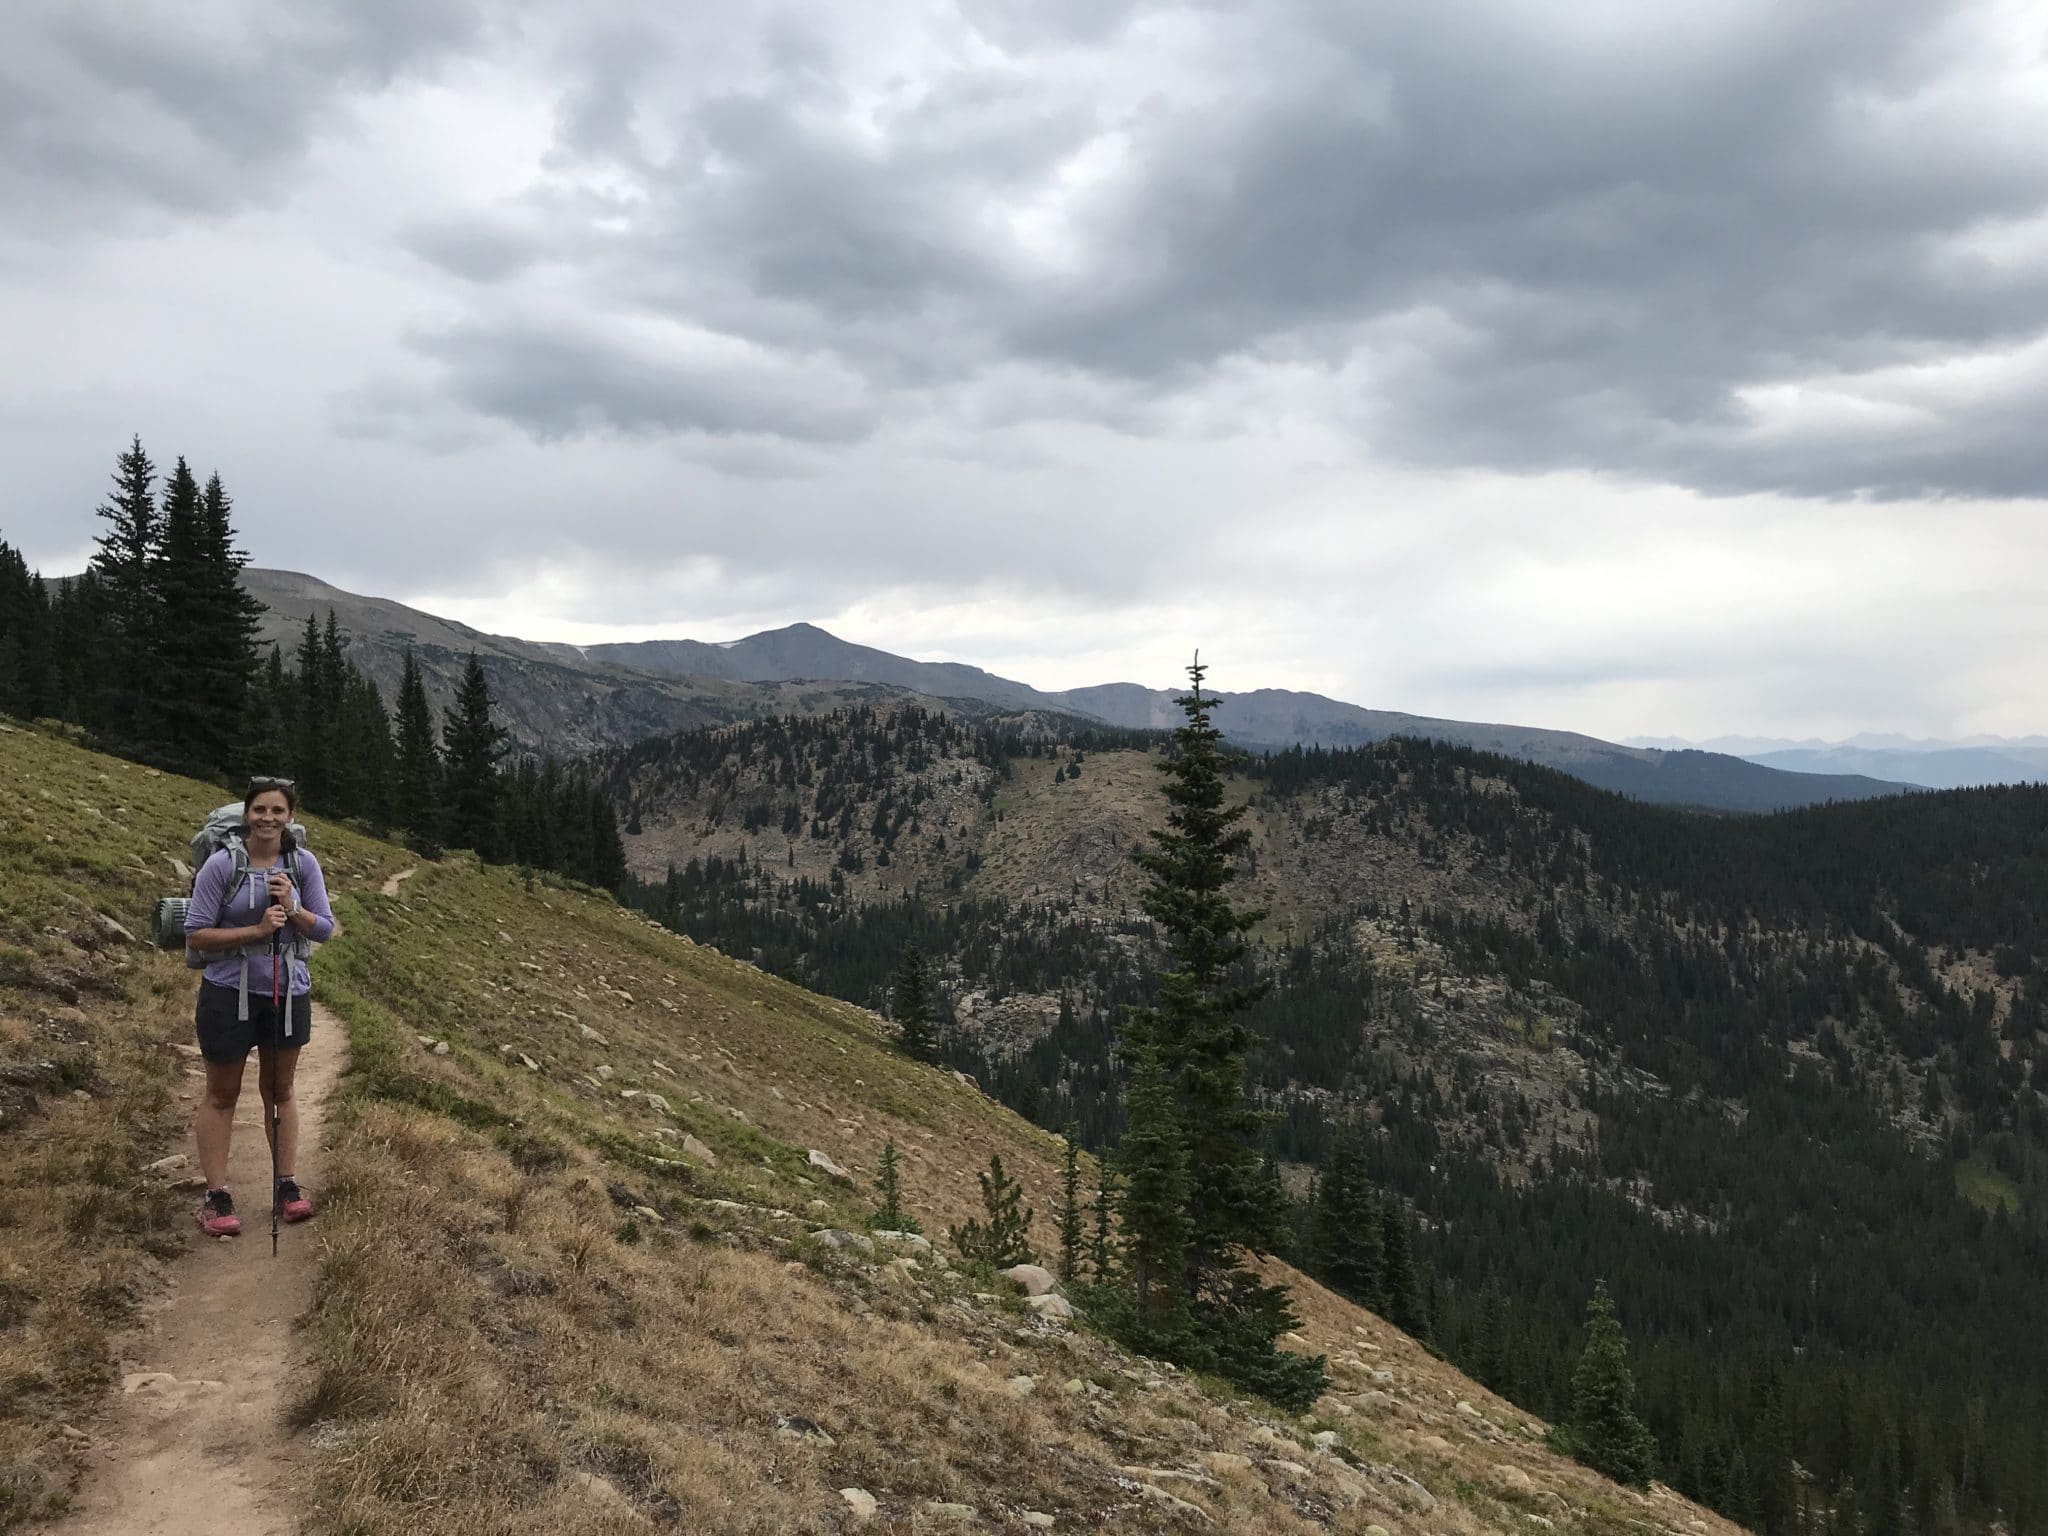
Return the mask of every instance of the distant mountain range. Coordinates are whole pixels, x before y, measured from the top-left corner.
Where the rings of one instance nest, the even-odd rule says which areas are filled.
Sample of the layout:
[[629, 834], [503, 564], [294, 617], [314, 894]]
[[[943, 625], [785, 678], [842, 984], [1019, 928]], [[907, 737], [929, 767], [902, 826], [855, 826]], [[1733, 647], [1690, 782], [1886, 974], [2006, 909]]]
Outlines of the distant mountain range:
[[[676, 730], [782, 713], [810, 713], [854, 703], [910, 698], [982, 714], [1042, 711], [1125, 728], [1166, 729], [1180, 723], [1174, 691], [1125, 682], [1049, 692], [963, 664], [923, 662], [846, 641], [804, 622], [722, 643], [668, 640], [574, 646], [491, 635], [388, 600], [351, 594], [303, 573], [250, 568], [243, 573], [247, 588], [270, 609], [264, 636], [291, 649], [310, 614], [321, 623], [330, 607], [347, 638], [348, 655], [392, 696], [407, 646], [418, 654], [436, 702], [445, 705], [470, 650], [478, 652], [516, 742], [535, 751], [576, 753]], [[1645, 801], [1752, 813], [1899, 792], [1922, 783], [1863, 774], [1795, 771], [1722, 752], [1617, 744], [1584, 735], [1524, 726], [1455, 721], [1370, 709], [1311, 693], [1261, 688], [1228, 695], [1217, 719], [1233, 741], [1249, 749], [1362, 746], [1394, 735], [1422, 736], [1536, 762]]]
[[1652, 749], [1700, 750], [1735, 755], [1755, 764], [1791, 772], [1830, 775], [1855, 774], [1908, 782], [1931, 788], [1956, 788], [1998, 784], [2048, 781], [2048, 736], [2007, 737], [1979, 735], [1949, 740], [1908, 737], [1882, 733], [1864, 733], [1839, 741], [1729, 736], [1694, 743], [1673, 738], [1629, 738], [1631, 745]]

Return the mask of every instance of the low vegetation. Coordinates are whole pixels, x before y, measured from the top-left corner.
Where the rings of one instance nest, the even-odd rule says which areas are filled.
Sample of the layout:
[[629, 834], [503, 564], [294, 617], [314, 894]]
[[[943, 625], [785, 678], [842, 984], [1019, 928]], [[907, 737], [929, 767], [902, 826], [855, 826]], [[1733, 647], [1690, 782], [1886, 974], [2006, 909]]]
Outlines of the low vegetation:
[[[1031, 1308], [1007, 1282], [865, 1230], [884, 1146], [896, 1145], [901, 1206], [934, 1233], [983, 1213], [973, 1172], [996, 1153], [1036, 1211], [1034, 1250], [1057, 1253], [1064, 1147], [942, 1068], [907, 1061], [882, 1020], [665, 933], [596, 891], [451, 854], [381, 894], [409, 856], [314, 820], [312, 832], [333, 876], [345, 936], [316, 958], [320, 991], [345, 1019], [354, 1059], [331, 1132], [321, 1280], [309, 1303], [296, 1416], [308, 1443], [307, 1525], [320, 1532], [837, 1532], [859, 1517], [847, 1488], [875, 1499], [871, 1529], [1001, 1528], [1040, 1511], [1059, 1529], [1456, 1532], [1527, 1530], [1531, 1513], [1570, 1533], [1731, 1529], [1662, 1489], [1627, 1492], [1547, 1451], [1543, 1426], [1468, 1382], [1378, 1319], [1277, 1265], [1259, 1272], [1296, 1296], [1300, 1349], [1331, 1359], [1332, 1391], [1296, 1416], [1152, 1363]], [[111, 1335], [184, 1239], [183, 1205], [146, 1166], [180, 1135], [175, 1074], [190, 985], [177, 956], [73, 941], [105, 914], [137, 933], [173, 852], [216, 793], [15, 729], [0, 735], [6, 870], [8, 1065], [45, 1053], [70, 1075], [11, 1100], [0, 1140], [8, 1310], [0, 1325], [9, 1521], [61, 1500], [73, 1471], [61, 1423], [89, 1422], [108, 1378]], [[41, 1247], [48, 1222], [19, 1219], [97, 1188], [116, 1191], [81, 1232]], [[62, 994], [80, 974], [103, 978], [102, 992]], [[45, 1186], [61, 1146], [67, 1184]]]

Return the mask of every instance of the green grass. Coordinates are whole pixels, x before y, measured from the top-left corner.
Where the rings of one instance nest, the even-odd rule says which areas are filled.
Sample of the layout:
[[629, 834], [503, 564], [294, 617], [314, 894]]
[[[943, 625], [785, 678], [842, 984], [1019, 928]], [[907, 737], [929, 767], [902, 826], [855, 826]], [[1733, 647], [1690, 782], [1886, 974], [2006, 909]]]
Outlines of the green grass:
[[2021, 1192], [2011, 1179], [1976, 1155], [1956, 1165], [1955, 1176], [1957, 1192], [1963, 1198], [1987, 1212], [2018, 1213], [2022, 1203]]

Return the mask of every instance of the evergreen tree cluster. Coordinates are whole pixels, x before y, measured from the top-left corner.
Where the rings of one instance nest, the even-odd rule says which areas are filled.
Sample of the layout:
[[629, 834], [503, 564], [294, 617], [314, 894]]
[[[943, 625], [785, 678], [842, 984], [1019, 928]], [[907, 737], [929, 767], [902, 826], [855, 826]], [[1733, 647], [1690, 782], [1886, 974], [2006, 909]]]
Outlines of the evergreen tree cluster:
[[262, 609], [240, 585], [245, 557], [236, 546], [231, 501], [216, 473], [202, 486], [182, 456], [163, 480], [137, 437], [117, 458], [111, 493], [96, 514], [104, 525], [86, 573], [52, 590], [15, 549], [0, 539], [0, 710], [23, 718], [50, 718], [78, 725], [109, 750], [172, 770], [209, 777], [234, 774], [260, 740], [260, 720], [251, 717], [261, 663], [255, 640]]
[[331, 608], [322, 624], [310, 613], [290, 653], [257, 647], [263, 608], [243, 589], [231, 500], [216, 473], [202, 485], [181, 456], [162, 479], [138, 438], [118, 458], [93, 557], [85, 574], [51, 588], [14, 547], [0, 539], [0, 713], [78, 725], [107, 751], [237, 788], [253, 772], [291, 776], [307, 809], [402, 834], [421, 852], [467, 846], [488, 860], [521, 862], [615, 891], [625, 882], [624, 850], [613, 805], [587, 766], [504, 759], [505, 732], [493, 719], [488, 682], [474, 654], [448, 717], [437, 724], [416, 659], [408, 653], [394, 721], [375, 682], [348, 657], [346, 639]]

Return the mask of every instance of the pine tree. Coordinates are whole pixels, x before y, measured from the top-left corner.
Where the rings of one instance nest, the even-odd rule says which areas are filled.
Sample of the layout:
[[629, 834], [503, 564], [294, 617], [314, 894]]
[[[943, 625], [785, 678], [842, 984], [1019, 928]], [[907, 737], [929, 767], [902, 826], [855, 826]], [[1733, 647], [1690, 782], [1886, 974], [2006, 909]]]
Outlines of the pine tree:
[[1380, 1213], [1367, 1172], [1367, 1153], [1362, 1131], [1349, 1124], [1335, 1134], [1324, 1162], [1312, 1207], [1308, 1255], [1310, 1272], [1339, 1293], [1377, 1311], [1385, 1311], [1385, 1281]]
[[1255, 1038], [1238, 1016], [1265, 995], [1270, 983], [1235, 981], [1232, 973], [1248, 953], [1244, 936], [1265, 914], [1233, 905], [1226, 889], [1241, 873], [1232, 861], [1249, 845], [1249, 831], [1240, 825], [1246, 807], [1225, 804], [1226, 758], [1210, 715], [1216, 701], [1201, 694], [1205, 670], [1197, 660], [1189, 669], [1192, 691], [1177, 701], [1187, 717], [1161, 767], [1169, 809], [1165, 826], [1150, 833], [1153, 847], [1133, 853], [1150, 878], [1141, 905], [1163, 930], [1170, 967], [1160, 974], [1157, 1006], [1131, 1012], [1125, 1050], [1153, 1049], [1172, 1089], [1185, 1140], [1188, 1184], [1188, 1290], [1197, 1291], [1230, 1267], [1229, 1253], [1235, 1246], [1264, 1247], [1273, 1232], [1275, 1213], [1259, 1204], [1254, 1136], [1264, 1123], [1245, 1091], [1245, 1062]]
[[1080, 1151], [1077, 1128], [1069, 1124], [1063, 1136], [1062, 1196], [1058, 1214], [1058, 1225], [1060, 1236], [1059, 1279], [1071, 1283], [1078, 1278], [1083, 1255], [1084, 1229], [1079, 1190]]
[[498, 762], [509, 734], [492, 719], [489, 686], [476, 652], [471, 653], [452, 708], [442, 724], [446, 790], [443, 804], [447, 840], [451, 846], [469, 848], [486, 860], [497, 858], [502, 840]]
[[152, 683], [143, 697], [144, 736], [156, 760], [188, 772], [209, 772], [225, 766], [224, 733], [213, 700], [208, 672], [205, 556], [200, 487], [181, 455], [162, 486], [157, 545], [149, 570], [149, 591], [153, 614]]
[[927, 967], [920, 950], [914, 944], [905, 948], [891, 991], [891, 1008], [900, 1031], [899, 1043], [906, 1054], [917, 1060], [931, 1062], [938, 1057], [935, 1016]]
[[1093, 1206], [1090, 1245], [1091, 1281], [1098, 1286], [1108, 1285], [1116, 1278], [1118, 1266], [1112, 1216], [1118, 1200], [1115, 1169], [1105, 1160], [1099, 1170], [1099, 1185]]
[[329, 782], [327, 742], [335, 723], [323, 714], [320, 678], [323, 664], [319, 630], [315, 617], [309, 611], [294, 657], [287, 727], [291, 767], [302, 803], [326, 804]]
[[1432, 1342], [1431, 1322], [1422, 1287], [1413, 1259], [1407, 1210], [1398, 1196], [1388, 1195], [1380, 1205], [1381, 1248], [1383, 1252], [1385, 1305], [1381, 1315], [1425, 1346]]
[[201, 495], [200, 512], [204, 624], [201, 659], [218, 733], [213, 740], [219, 766], [231, 770], [251, 759], [256, 736], [249, 720], [261, 722], [254, 696], [265, 664], [259, 638], [265, 606], [247, 592], [240, 577], [248, 557], [236, 546], [231, 503], [217, 472], [210, 475]]
[[1504, 1396], [1511, 1395], [1512, 1383], [1509, 1379], [1509, 1341], [1506, 1299], [1498, 1275], [1490, 1272], [1481, 1290], [1479, 1320], [1475, 1354], [1476, 1375], [1481, 1382]]
[[94, 681], [92, 722], [118, 745], [148, 747], [146, 709], [151, 687], [151, 659], [158, 636], [153, 574], [160, 543], [159, 518], [153, 495], [156, 472], [137, 435], [117, 459], [113, 495], [96, 510], [109, 529], [95, 538], [96, 552], [89, 563], [98, 604], [93, 650], [87, 661]]
[[286, 770], [292, 763], [291, 732], [294, 706], [293, 689], [279, 649], [274, 643], [269, 649], [251, 691], [246, 721], [237, 753], [247, 774], [275, 774]]
[[393, 820], [415, 850], [432, 857], [440, 848], [442, 772], [432, 711], [426, 696], [423, 677], [413, 650], [407, 647], [397, 703], [393, 804]]
[[871, 1230], [916, 1233], [921, 1231], [921, 1225], [903, 1210], [901, 1198], [900, 1155], [892, 1139], [886, 1141], [881, 1157], [877, 1180], [880, 1206], [867, 1223]]
[[1586, 1343], [1572, 1374], [1570, 1417], [1560, 1433], [1561, 1449], [1618, 1482], [1645, 1488], [1656, 1471], [1656, 1446], [1653, 1436], [1634, 1411], [1635, 1385], [1627, 1360], [1627, 1343], [1604, 1281], [1598, 1283], [1588, 1307]]
[[985, 1262], [998, 1270], [1035, 1262], [1027, 1237], [1034, 1210], [1021, 1207], [1021, 1187], [1007, 1176], [999, 1154], [991, 1154], [989, 1171], [978, 1176], [986, 1220], [970, 1219], [964, 1226], [949, 1228], [948, 1238], [967, 1263]]

